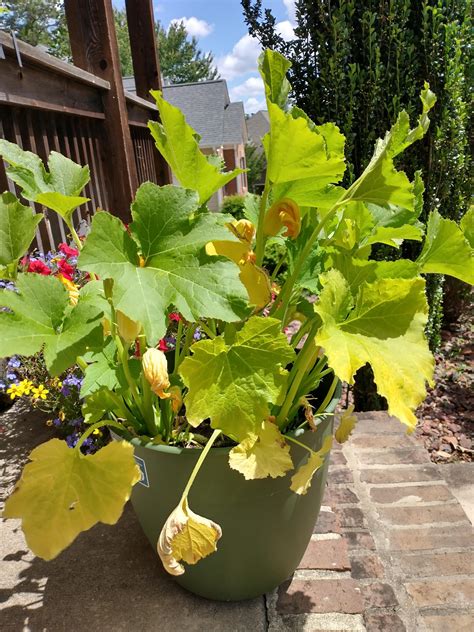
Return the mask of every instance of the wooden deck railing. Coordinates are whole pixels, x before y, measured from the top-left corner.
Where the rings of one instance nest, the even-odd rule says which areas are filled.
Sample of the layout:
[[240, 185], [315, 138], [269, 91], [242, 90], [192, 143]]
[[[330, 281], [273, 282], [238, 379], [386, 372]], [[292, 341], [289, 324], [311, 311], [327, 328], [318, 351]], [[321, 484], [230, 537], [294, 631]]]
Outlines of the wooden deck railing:
[[[0, 43], [4, 59], [0, 53], [0, 136], [38, 154], [45, 161], [51, 150], [59, 151], [76, 162], [90, 165], [91, 179], [84, 192], [91, 200], [76, 211], [75, 222], [88, 221], [97, 208], [104, 208], [126, 219], [123, 202], [117, 198], [116, 191], [123, 176], [114, 160], [113, 140], [110, 136], [110, 126], [105, 124], [108, 113], [106, 108], [107, 98], [111, 87], [108, 81], [70, 64], [61, 61], [27, 44], [14, 39], [11, 35], [0, 31]], [[168, 181], [168, 174], [164, 172], [163, 163], [146, 126], [149, 118], [156, 118], [156, 108], [152, 103], [134, 95], [125, 93], [126, 108], [138, 184], [148, 180], [161, 184]], [[56, 214], [49, 212], [37, 235], [37, 246], [42, 251], [53, 249], [67, 237], [67, 228]], [[17, 193], [14, 183], [7, 179], [2, 161], [0, 159], [0, 192], [8, 189]], [[37, 212], [45, 210], [36, 205]]]

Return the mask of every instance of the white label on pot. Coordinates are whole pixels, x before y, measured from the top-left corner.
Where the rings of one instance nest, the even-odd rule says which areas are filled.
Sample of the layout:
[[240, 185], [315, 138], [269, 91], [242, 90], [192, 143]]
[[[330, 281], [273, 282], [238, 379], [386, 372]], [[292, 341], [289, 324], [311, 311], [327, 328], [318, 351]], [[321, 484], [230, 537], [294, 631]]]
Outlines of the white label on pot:
[[134, 458], [138, 466], [139, 466], [141, 477], [138, 483], [146, 487], [150, 487], [145, 462], [143, 459], [137, 456], [134, 456]]

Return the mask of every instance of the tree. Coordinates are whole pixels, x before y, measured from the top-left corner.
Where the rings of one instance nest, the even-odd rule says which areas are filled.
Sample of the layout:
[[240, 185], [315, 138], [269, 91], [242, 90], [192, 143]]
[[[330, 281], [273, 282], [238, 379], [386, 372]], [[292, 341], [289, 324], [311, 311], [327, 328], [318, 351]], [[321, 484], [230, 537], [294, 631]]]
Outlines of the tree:
[[198, 48], [198, 42], [196, 37], [189, 38], [184, 23], [172, 23], [167, 31], [160, 24], [156, 22], [156, 31], [158, 40], [161, 69], [163, 76], [172, 83], [194, 82], [204, 80], [212, 80], [220, 77], [214, 63], [214, 59], [212, 53], [203, 54]]
[[14, 31], [18, 38], [34, 46], [41, 45], [45, 46], [51, 54], [63, 59], [70, 59], [69, 41], [63, 3], [59, 0], [12, 0], [4, 2], [5, 11], [0, 14], [0, 30]]
[[263, 189], [265, 178], [266, 163], [265, 156], [262, 149], [249, 142], [245, 146], [246, 165], [248, 170], [247, 173], [248, 188], [249, 192], [257, 193]]
[[[335, 120], [346, 137], [346, 155], [349, 165], [344, 184], [350, 184], [355, 175], [361, 172], [371, 156], [375, 141], [394, 120], [398, 111], [404, 107], [412, 117], [418, 112], [420, 91], [426, 79], [438, 97], [429, 132], [424, 140], [407, 151], [400, 166], [412, 177], [415, 170], [421, 169], [425, 185], [423, 220], [435, 208], [445, 217], [459, 220], [468, 208], [471, 159], [469, 153], [469, 64], [473, 63], [469, 45], [470, 36], [472, 0], [366, 0], [296, 0], [296, 39], [286, 43], [277, 32], [275, 19], [270, 10], [262, 8], [262, 0], [240, 0], [250, 34], [258, 38], [264, 47], [274, 48], [290, 59], [293, 65], [290, 74], [295, 101], [318, 123]], [[429, 336], [433, 349], [439, 345], [442, 315], [443, 279], [437, 276], [428, 281], [430, 308]], [[372, 253], [374, 258], [416, 257], [416, 246], [403, 246], [401, 253], [383, 246]]]

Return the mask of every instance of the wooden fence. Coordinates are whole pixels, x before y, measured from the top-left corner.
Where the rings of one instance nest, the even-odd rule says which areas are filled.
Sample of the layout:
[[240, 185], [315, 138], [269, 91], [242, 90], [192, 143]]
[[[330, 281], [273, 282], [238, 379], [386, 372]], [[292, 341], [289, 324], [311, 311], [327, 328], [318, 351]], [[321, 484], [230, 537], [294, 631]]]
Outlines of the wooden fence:
[[[45, 161], [51, 150], [59, 151], [76, 162], [90, 167], [91, 179], [84, 192], [91, 200], [75, 212], [75, 224], [88, 221], [97, 208], [105, 208], [126, 220], [128, 210], [127, 201], [117, 196], [124, 177], [120, 163], [115, 158], [114, 145], [117, 140], [110, 135], [116, 133], [108, 123], [110, 94], [113, 87], [110, 82], [73, 65], [61, 61], [27, 44], [17, 40], [9, 34], [0, 31], [0, 137], [19, 144], [23, 148], [38, 154]], [[161, 184], [169, 181], [169, 176], [147, 128], [147, 120], [157, 117], [156, 108], [150, 101], [128, 93], [121, 94], [125, 97], [126, 115], [125, 123], [129, 126], [136, 185], [148, 180]], [[46, 221], [41, 223], [37, 236], [37, 246], [43, 252], [54, 248], [67, 237], [67, 229], [62, 221], [55, 213], [46, 211]], [[13, 182], [7, 179], [2, 161], [0, 159], [0, 191], [8, 190], [18, 193]], [[45, 211], [37, 205], [32, 204], [36, 211]]]

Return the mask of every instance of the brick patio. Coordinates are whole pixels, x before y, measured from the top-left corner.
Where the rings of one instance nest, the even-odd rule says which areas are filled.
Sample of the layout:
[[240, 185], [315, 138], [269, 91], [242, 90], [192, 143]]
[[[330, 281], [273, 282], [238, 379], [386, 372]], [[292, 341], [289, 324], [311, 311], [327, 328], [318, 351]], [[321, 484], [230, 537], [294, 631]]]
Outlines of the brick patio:
[[423, 631], [436, 632], [449, 628], [450, 632], [474, 630], [474, 544], [471, 523], [443, 479], [442, 469], [430, 463], [427, 452], [405, 433], [400, 423], [383, 413], [364, 413], [351, 440], [334, 451], [330, 468], [329, 483], [320, 516], [306, 554], [294, 576], [268, 598], [270, 630], [343, 630], [375, 632]]

